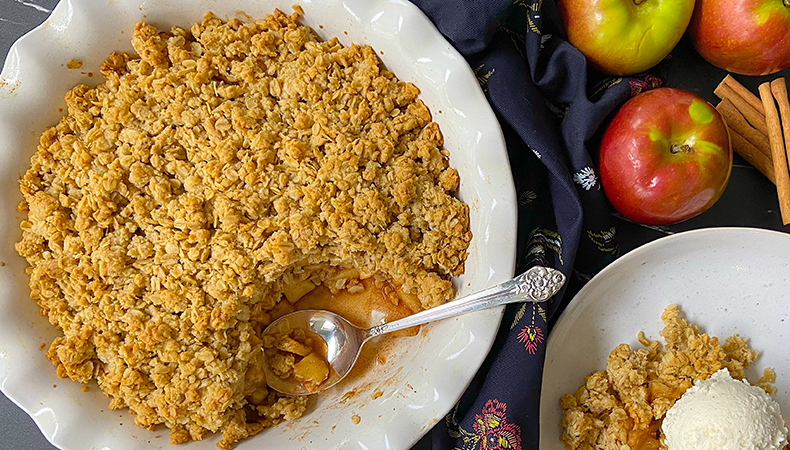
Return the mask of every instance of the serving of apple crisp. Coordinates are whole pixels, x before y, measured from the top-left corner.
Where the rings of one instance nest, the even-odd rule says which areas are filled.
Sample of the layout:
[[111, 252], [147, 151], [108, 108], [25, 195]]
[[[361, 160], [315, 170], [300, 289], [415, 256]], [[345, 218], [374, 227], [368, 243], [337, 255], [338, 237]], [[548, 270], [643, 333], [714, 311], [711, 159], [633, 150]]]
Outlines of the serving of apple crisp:
[[[734, 379], [745, 379], [744, 370], [757, 358], [757, 352], [750, 349], [742, 337], [733, 334], [721, 346], [717, 338], [699, 332], [698, 328], [680, 317], [676, 305], [669, 305], [660, 316], [665, 325], [660, 334], [665, 340], [664, 348], [656, 341], [649, 341], [641, 331], [637, 337], [644, 348], [633, 350], [626, 344], [619, 345], [608, 356], [605, 371], [591, 372], [574, 394], [566, 394], [559, 400], [563, 415], [561, 423], [562, 432], [560, 438], [566, 449], [581, 450], [628, 450], [667, 449], [661, 430], [661, 423], [666, 413], [678, 398], [698, 380], [708, 379], [720, 369], [726, 368]], [[757, 384], [770, 393], [775, 376], [769, 368]]]
[[[382, 65], [371, 47], [343, 46], [335, 39], [322, 42], [311, 29], [298, 23], [300, 11], [288, 16], [277, 10], [262, 21], [222, 21], [210, 15], [189, 29], [174, 27], [163, 33], [144, 21], [137, 24], [131, 41], [136, 54], [112, 53], [100, 68], [105, 81], [94, 87], [78, 85], [66, 94], [68, 112], [57, 125], [45, 131], [20, 185], [24, 198], [18, 209], [27, 214], [17, 252], [28, 260], [31, 296], [62, 335], [52, 342], [46, 354], [62, 377], [85, 383], [95, 379], [113, 408], [129, 408], [139, 426], [152, 429], [161, 423], [170, 428], [172, 443], [201, 439], [213, 432], [222, 432], [221, 449], [306, 411], [307, 398], [282, 395], [267, 389], [262, 369], [262, 329], [315, 287], [356, 292], [370, 279], [396, 287], [412, 311], [439, 305], [455, 296], [450, 277], [462, 273], [470, 239], [468, 207], [453, 196], [459, 185], [458, 173], [449, 166], [442, 135], [414, 85], [400, 81]], [[299, 376], [320, 377], [313, 369]]]

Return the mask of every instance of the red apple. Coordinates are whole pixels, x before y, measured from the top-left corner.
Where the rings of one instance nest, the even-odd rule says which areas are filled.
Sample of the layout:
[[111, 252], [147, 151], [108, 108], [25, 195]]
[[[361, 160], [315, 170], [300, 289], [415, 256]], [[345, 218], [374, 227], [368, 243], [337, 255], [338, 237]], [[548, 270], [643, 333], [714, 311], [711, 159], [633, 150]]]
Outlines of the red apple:
[[558, 6], [569, 42], [582, 52], [591, 64], [603, 71], [617, 75], [628, 75], [642, 72], [652, 67], [664, 59], [676, 45], [686, 30], [694, 9], [694, 0], [559, 0]]
[[705, 100], [690, 92], [669, 88], [660, 88], [640, 94], [623, 105], [605, 131], [600, 148], [600, 175], [605, 194], [612, 204], [624, 217], [643, 224], [662, 225], [683, 221], [704, 212], [718, 200], [727, 185], [732, 165], [732, 154], [728, 130], [719, 112]]
[[771, 74], [790, 66], [790, 0], [696, 0], [695, 11], [689, 28], [691, 37], [699, 54], [713, 65], [731, 72], [754, 76]]

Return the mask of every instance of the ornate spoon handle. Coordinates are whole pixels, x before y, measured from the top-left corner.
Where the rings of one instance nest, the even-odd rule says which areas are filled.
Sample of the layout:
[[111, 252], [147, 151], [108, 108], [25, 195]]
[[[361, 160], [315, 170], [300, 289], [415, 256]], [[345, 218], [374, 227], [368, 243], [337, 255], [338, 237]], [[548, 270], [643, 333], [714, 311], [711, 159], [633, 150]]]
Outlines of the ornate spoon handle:
[[367, 330], [367, 338], [427, 323], [433, 321], [447, 318], [475, 311], [518, 302], [542, 302], [547, 300], [559, 291], [565, 281], [565, 276], [557, 270], [540, 266], [535, 266], [524, 273], [512, 279], [479, 292], [418, 313], [405, 318], [373, 327]]

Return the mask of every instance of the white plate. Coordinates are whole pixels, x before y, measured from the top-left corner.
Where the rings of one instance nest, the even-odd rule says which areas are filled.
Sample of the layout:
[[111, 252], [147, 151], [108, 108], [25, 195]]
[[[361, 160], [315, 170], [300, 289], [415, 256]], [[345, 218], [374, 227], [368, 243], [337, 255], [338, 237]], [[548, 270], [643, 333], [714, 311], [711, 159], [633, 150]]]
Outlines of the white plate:
[[676, 303], [690, 322], [699, 326], [702, 331], [723, 339], [737, 333], [748, 340], [749, 345], [760, 353], [756, 362], [747, 372], [748, 379], [756, 382], [765, 367], [773, 367], [777, 376], [775, 397], [786, 417], [790, 410], [790, 361], [786, 354], [790, 334], [790, 235], [766, 230], [739, 228], [717, 228], [686, 232], [657, 240], [626, 254], [598, 274], [575, 296], [549, 336], [541, 399], [540, 450], [565, 450], [559, 440], [561, 412], [558, 399], [566, 393], [573, 393], [583, 383], [583, 377], [595, 370], [603, 370], [609, 352], [622, 342], [638, 347], [637, 333], [643, 330], [648, 338], [663, 341], [659, 334], [663, 326], [660, 316], [667, 304]]
[[[99, 63], [113, 50], [132, 50], [129, 41], [135, 21], [145, 19], [167, 29], [172, 24], [190, 26], [210, 10], [222, 18], [234, 17], [239, 10], [259, 19], [277, 8], [289, 12], [292, 3], [301, 4], [305, 12], [304, 22], [325, 38], [338, 36], [343, 43], [369, 44], [382, 53], [381, 60], [402, 80], [415, 82], [443, 132], [453, 165], [461, 175], [460, 197], [471, 206], [472, 241], [466, 274], [456, 279], [462, 295], [511, 278], [514, 268], [516, 232], [516, 202], [509, 165], [500, 128], [468, 65], [415, 6], [403, 0], [195, 0], [63, 0], [44, 24], [18, 41], [11, 49], [0, 79], [0, 209], [0, 259], [7, 264], [0, 268], [0, 389], [33, 417], [47, 438], [62, 449], [169, 449], [167, 430], [152, 432], [136, 427], [126, 411], [108, 411], [108, 400], [95, 388], [84, 394], [76, 383], [56, 378], [53, 367], [38, 346], [50, 343], [55, 333], [30, 300], [23, 260], [15, 254], [12, 244], [20, 238], [18, 214], [13, 211], [20, 198], [16, 179], [26, 169], [40, 132], [57, 122], [65, 91], [77, 83], [97, 84]], [[501, 318], [501, 308], [429, 326], [422, 337], [403, 341], [399, 353], [358, 381], [342, 385], [320, 397], [313, 411], [300, 419], [267, 431], [238, 445], [238, 449], [269, 448], [314, 448], [407, 449], [448, 412], [460, 396], [488, 352]], [[217, 437], [179, 447], [185, 450], [212, 449]], [[64, 66], [71, 57], [85, 62], [81, 70], [67, 70]], [[372, 401], [370, 394], [378, 385], [384, 396]], [[356, 387], [357, 394], [344, 402], [341, 397]], [[352, 425], [351, 414], [360, 415], [361, 424]]]

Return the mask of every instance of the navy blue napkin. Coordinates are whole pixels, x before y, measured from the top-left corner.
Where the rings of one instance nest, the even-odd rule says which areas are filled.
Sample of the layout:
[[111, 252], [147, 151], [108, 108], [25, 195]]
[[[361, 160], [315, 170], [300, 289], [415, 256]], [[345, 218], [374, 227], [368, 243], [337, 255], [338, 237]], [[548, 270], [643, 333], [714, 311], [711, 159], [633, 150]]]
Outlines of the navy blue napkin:
[[628, 78], [609, 77], [587, 69], [585, 57], [565, 40], [555, 2], [549, 0], [411, 0], [426, 13], [445, 36], [468, 60], [503, 128], [517, 192], [519, 206], [517, 274], [537, 264], [555, 267], [565, 273], [569, 281], [553, 300], [543, 305], [527, 304], [509, 305], [491, 353], [459, 403], [433, 431], [433, 448], [438, 449], [537, 449], [539, 440], [539, 401], [546, 340], [549, 329], [573, 293], [596, 273], [618, 256], [616, 234], [592, 156], [601, 126], [617, 107], [634, 94], [661, 85], [661, 78], [650, 73]]

